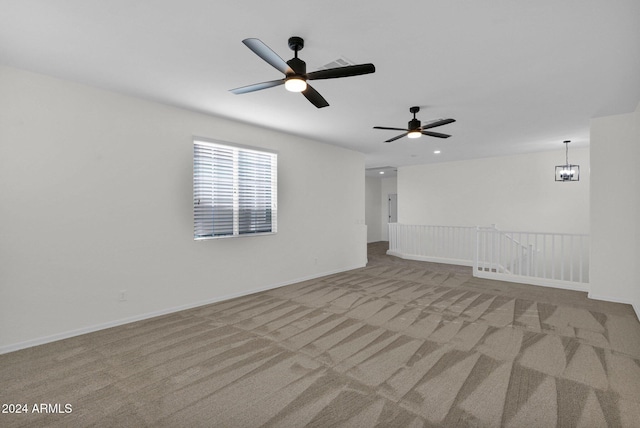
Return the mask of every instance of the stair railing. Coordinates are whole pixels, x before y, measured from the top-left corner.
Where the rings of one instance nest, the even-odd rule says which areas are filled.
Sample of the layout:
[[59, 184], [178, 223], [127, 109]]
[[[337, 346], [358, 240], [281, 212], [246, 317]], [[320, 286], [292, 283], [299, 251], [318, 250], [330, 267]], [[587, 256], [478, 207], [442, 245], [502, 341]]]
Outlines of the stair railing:
[[579, 290], [586, 290], [588, 282], [589, 254], [589, 235], [583, 234], [548, 233], [499, 230], [495, 225], [478, 227], [419, 225], [410, 225], [391, 223], [389, 227], [389, 254], [407, 259], [472, 266], [474, 276], [485, 278]]
[[[583, 234], [551, 233], [492, 230], [488, 228], [479, 228], [478, 233], [477, 269], [474, 269], [474, 276], [501, 280], [585, 291], [589, 282], [589, 250], [590, 242], [589, 235]], [[493, 246], [490, 251], [481, 247], [491, 241]], [[491, 269], [482, 269], [487, 266]]]

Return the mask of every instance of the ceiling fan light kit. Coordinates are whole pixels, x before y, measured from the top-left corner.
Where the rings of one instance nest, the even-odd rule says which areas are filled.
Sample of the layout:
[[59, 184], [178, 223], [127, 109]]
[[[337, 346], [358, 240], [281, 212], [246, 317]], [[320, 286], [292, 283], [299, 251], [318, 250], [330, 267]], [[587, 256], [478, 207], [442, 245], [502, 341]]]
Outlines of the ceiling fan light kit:
[[288, 91], [293, 92], [302, 92], [307, 89], [307, 84], [305, 80], [300, 78], [296, 76], [288, 77], [285, 81], [285, 87]]
[[319, 70], [310, 73], [306, 73], [306, 63], [298, 57], [298, 52], [304, 48], [304, 40], [296, 36], [289, 38], [288, 43], [289, 48], [294, 51], [294, 57], [286, 62], [265, 44], [257, 38], [249, 38], [242, 41], [245, 45], [263, 60], [284, 74], [285, 78], [250, 85], [229, 90], [235, 94], [242, 94], [265, 89], [283, 84], [288, 91], [295, 92], [300, 92], [313, 104], [319, 109], [329, 105], [327, 101], [307, 82], [311, 80], [330, 79], [361, 75], [375, 72], [375, 67], [372, 63], [345, 66]]

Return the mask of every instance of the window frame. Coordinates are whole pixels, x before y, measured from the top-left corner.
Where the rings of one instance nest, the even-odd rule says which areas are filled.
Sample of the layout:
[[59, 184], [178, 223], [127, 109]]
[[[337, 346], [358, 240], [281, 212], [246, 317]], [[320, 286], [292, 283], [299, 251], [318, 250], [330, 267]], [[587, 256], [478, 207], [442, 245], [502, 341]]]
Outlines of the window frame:
[[[277, 234], [277, 190], [278, 152], [274, 150], [199, 137], [193, 137], [193, 201], [194, 241], [204, 240], [269, 235]], [[231, 169], [231, 174], [222, 167], [223, 180], [216, 183], [215, 160], [211, 160], [210, 165], [203, 161], [204, 156], [197, 156], [208, 148], [213, 152], [216, 148], [227, 156], [225, 167]], [[226, 197], [227, 211], [230, 197], [232, 198], [232, 214], [227, 213], [226, 227], [221, 227], [221, 233], [216, 234], [213, 214], [216, 210], [215, 203], [216, 198], [222, 200], [221, 194]], [[200, 208], [200, 200], [210, 191], [211, 209], [212, 216], [210, 222], [206, 218], [206, 208]], [[247, 209], [252, 203], [259, 206], [258, 215], [269, 220], [253, 222], [254, 211], [249, 210], [247, 223]], [[266, 225], [271, 229], [267, 231], [253, 231], [247, 230]], [[246, 179], [241, 178], [241, 171], [255, 173]], [[211, 228], [211, 234], [202, 234], [202, 230]], [[222, 192], [214, 194], [217, 183]], [[211, 168], [208, 174], [202, 170], [207, 167]], [[246, 157], [254, 158], [254, 162], [246, 161]], [[231, 194], [224, 193], [229, 191], [228, 185], [231, 185]], [[249, 194], [249, 198], [243, 200], [242, 196]], [[269, 161], [261, 162], [260, 158], [266, 159], [268, 157]], [[229, 229], [229, 218], [233, 224]], [[227, 151], [232, 153], [229, 159]], [[198, 150], [198, 145], [205, 147]], [[244, 155], [245, 162], [240, 161]], [[203, 188], [211, 189], [203, 192]]]

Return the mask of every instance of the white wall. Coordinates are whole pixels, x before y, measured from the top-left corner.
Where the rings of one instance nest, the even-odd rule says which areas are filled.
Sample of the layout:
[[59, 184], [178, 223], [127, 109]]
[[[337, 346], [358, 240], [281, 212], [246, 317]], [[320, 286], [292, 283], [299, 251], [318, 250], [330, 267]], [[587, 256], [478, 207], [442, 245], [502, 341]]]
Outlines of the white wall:
[[[132, 320], [334, 272], [366, 265], [364, 158], [363, 154], [300, 138], [10, 68], [0, 67], [0, 286], [0, 353]], [[201, 241], [193, 241], [192, 186], [192, 139], [193, 135], [279, 150], [279, 196], [278, 231], [277, 235]], [[127, 301], [118, 301], [120, 290], [126, 290]]]
[[635, 113], [599, 118], [591, 121], [591, 149], [592, 169], [591, 202], [591, 227], [592, 245], [590, 271], [590, 297], [632, 304], [640, 318], [640, 171], [638, 167], [640, 160], [640, 104]]
[[554, 167], [565, 163], [565, 146], [559, 141], [557, 150], [550, 152], [541, 152], [523, 155], [403, 167], [399, 168], [398, 175], [399, 222], [409, 224], [471, 226], [496, 224], [500, 229], [541, 232], [589, 233], [589, 150], [569, 147], [569, 162], [580, 165], [580, 182], [554, 182]]
[[397, 177], [390, 177], [381, 179], [381, 208], [380, 212], [381, 220], [381, 241], [389, 241], [388, 220], [389, 211], [388, 204], [388, 196], [391, 194], [397, 194]]
[[381, 179], [374, 177], [366, 177], [365, 186], [366, 191], [365, 200], [366, 226], [367, 224], [367, 242], [377, 242], [382, 240], [382, 231], [380, 210], [381, 196]]
[[397, 181], [396, 177], [379, 178], [380, 177], [366, 177], [366, 218], [368, 242], [388, 241], [388, 195], [397, 193]]

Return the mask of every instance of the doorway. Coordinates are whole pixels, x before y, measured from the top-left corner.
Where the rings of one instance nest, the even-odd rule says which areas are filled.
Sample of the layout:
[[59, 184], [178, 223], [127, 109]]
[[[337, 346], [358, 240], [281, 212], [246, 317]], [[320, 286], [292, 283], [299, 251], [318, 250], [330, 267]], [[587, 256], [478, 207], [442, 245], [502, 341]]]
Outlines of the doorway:
[[388, 194], [388, 223], [396, 223], [397, 221], [397, 194], [395, 193], [393, 194]]

